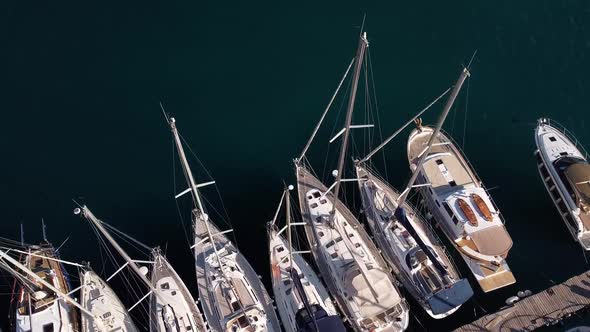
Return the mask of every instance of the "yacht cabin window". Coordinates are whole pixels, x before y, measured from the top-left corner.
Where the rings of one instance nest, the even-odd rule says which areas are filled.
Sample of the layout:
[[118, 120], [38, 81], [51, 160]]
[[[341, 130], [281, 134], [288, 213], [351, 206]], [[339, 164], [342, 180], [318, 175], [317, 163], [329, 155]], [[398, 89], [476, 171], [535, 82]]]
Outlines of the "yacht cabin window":
[[446, 211], [456, 225], [458, 224], [458, 220], [457, 218], [447, 203], [445, 202], [443, 205]]

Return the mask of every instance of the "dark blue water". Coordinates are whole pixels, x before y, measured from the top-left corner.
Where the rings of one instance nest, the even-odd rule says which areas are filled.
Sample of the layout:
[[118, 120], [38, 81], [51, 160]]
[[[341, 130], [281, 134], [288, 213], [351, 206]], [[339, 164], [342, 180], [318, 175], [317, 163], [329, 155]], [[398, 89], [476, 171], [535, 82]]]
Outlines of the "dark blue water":
[[[533, 156], [533, 130], [536, 118], [544, 115], [562, 122], [588, 147], [589, 101], [590, 4], [583, 1], [434, 2], [373, 4], [335, 2], [331, 4], [163, 2], [80, 3], [10, 1], [1, 5], [1, 89], [0, 236], [16, 238], [22, 221], [27, 242], [41, 241], [40, 220], [46, 218], [49, 238], [57, 245], [68, 239], [61, 251], [62, 257], [76, 261], [88, 260], [102, 268], [97, 242], [87, 223], [72, 215], [72, 197], [86, 203], [102, 218], [150, 245], [164, 246], [177, 270], [194, 288], [192, 262], [173, 196], [184, 187], [179, 171], [173, 172], [173, 148], [170, 134], [158, 107], [160, 100], [177, 119], [181, 132], [217, 182], [241, 249], [268, 282], [264, 224], [271, 218], [284, 181], [293, 183], [292, 159], [298, 155], [355, 51], [360, 23], [365, 12], [382, 133], [392, 132], [406, 119], [453, 83], [476, 49], [471, 79], [459, 99], [445, 127], [463, 147], [500, 207], [515, 243], [508, 260], [518, 283], [487, 295], [476, 290], [476, 298], [451, 317], [436, 323], [415, 307], [412, 330], [449, 330], [501, 306], [504, 300], [523, 288], [538, 291], [588, 269], [585, 258], [565, 228], [540, 181]], [[386, 167], [379, 166], [393, 184], [400, 187], [409, 175], [405, 153], [406, 133], [386, 149]], [[321, 173], [330, 132], [343, 119], [334, 113], [309, 154], [310, 161]], [[8, 313], [8, 278], [1, 283], [0, 313]], [[222, 211], [215, 190], [203, 192]], [[356, 121], [363, 120], [361, 96]], [[189, 207], [187, 200], [180, 200], [182, 212]], [[424, 122], [432, 122], [436, 114], [430, 113]], [[195, 170], [201, 180], [204, 172]]]

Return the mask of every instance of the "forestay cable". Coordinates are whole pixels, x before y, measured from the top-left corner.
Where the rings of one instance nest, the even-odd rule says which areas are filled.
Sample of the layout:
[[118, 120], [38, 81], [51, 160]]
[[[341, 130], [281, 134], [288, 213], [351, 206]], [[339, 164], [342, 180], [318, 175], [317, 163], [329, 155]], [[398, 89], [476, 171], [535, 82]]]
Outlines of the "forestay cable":
[[311, 136], [303, 150], [297, 161], [300, 161], [304, 157], [306, 152], [311, 144], [321, 125], [331, 106], [339, 91], [349, 72], [356, 58], [353, 58], [350, 63], [347, 69], [331, 99], [315, 128]]
[[370, 159], [373, 155], [390, 142], [394, 138], [403, 130], [409, 125], [411, 124], [439, 100], [447, 94], [451, 89], [450, 87], [438, 97], [411, 119], [395, 132], [376, 148], [372, 151], [365, 157], [358, 162], [363, 163]]

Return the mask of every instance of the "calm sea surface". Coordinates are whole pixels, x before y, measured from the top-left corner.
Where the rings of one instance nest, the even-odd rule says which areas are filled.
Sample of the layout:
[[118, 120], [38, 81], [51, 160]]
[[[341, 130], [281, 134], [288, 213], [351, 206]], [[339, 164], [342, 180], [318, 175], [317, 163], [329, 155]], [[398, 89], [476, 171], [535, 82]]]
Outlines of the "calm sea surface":
[[[538, 291], [589, 269], [581, 248], [574, 243], [544, 189], [535, 166], [533, 131], [536, 119], [544, 115], [560, 121], [590, 148], [590, 103], [586, 93], [590, 88], [590, 3], [586, 1], [429, 1], [375, 5], [346, 2], [307, 5], [243, 2], [164, 2], [128, 1], [109, 5], [103, 2], [10, 1], [1, 5], [1, 87], [0, 236], [17, 239], [22, 221], [27, 242], [41, 241], [41, 217], [47, 222], [49, 238], [56, 246], [67, 240], [60, 252], [64, 259], [89, 262], [102, 273], [103, 263], [95, 236], [86, 222], [72, 215], [73, 198], [88, 204], [98, 216], [150, 246], [161, 245], [191, 289], [195, 288], [193, 263], [186, 238], [188, 196], [178, 202], [186, 224], [182, 225], [173, 195], [186, 187], [173, 154], [172, 139], [158, 105], [160, 100], [177, 119], [182, 134], [216, 181], [225, 205], [221, 205], [214, 187], [202, 191], [223, 216], [225, 207], [241, 249], [265, 281], [269, 283], [265, 223], [272, 217], [284, 183], [294, 183], [292, 159], [298, 155], [354, 53], [364, 12], [382, 134], [392, 133], [414, 113], [451, 85], [476, 49], [471, 76], [444, 128], [460, 143], [502, 211], [515, 244], [508, 259], [518, 283], [484, 295], [471, 280], [477, 296], [446, 320], [434, 321], [412, 303], [412, 331], [451, 329], [496, 309], [519, 290]], [[406, 131], [376, 159], [375, 166], [398, 188], [409, 176], [405, 151]], [[333, 169], [334, 145], [326, 159], [330, 134], [342, 126], [343, 112], [337, 117], [338, 103], [307, 157], [319, 173]], [[11, 279], [0, 277], [0, 322], [6, 321]], [[365, 121], [365, 93], [360, 89], [355, 124]], [[195, 159], [191, 160], [199, 180], [207, 180]], [[353, 211], [359, 212], [359, 200], [349, 199]], [[345, 191], [352, 198], [356, 187], [348, 185]], [[437, 113], [429, 113], [424, 122], [432, 123]], [[461, 271], [467, 275], [464, 263], [455, 257]], [[355, 142], [364, 137], [361, 129], [355, 133]], [[124, 294], [124, 302], [132, 304], [133, 298]], [[377, 144], [380, 131], [372, 130]], [[104, 275], [113, 269], [107, 264]]]

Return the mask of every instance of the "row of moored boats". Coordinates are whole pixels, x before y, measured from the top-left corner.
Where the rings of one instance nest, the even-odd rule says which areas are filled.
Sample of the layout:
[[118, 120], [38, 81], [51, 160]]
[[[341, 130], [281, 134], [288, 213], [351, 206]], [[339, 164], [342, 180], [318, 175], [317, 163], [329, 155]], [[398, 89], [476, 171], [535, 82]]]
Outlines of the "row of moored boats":
[[[208, 215], [201, 189], [215, 182], [198, 183], [190, 167], [174, 118], [167, 118], [188, 186], [176, 199], [189, 194], [192, 198], [192, 235], [199, 299], [195, 301], [188, 289], [159, 248], [146, 248], [150, 260], [134, 260], [120, 244], [121, 238], [128, 242], [132, 239], [96, 217], [85, 205], [74, 210], [87, 220], [107, 248], [114, 249], [124, 262], [113, 275], [104, 280], [87, 264], [72, 263], [61, 259], [56, 249], [46, 240], [39, 245], [4, 246], [0, 254], [0, 266], [15, 276], [13, 325], [17, 332], [42, 331], [135, 331], [148, 326], [150, 331], [281, 331], [345, 331], [347, 325], [357, 331], [404, 331], [409, 325], [409, 307], [398, 286], [402, 286], [431, 317], [438, 319], [449, 316], [474, 295], [468, 280], [462, 277], [429, 222], [407, 198], [413, 189], [418, 190], [432, 220], [463, 259], [483, 292], [489, 292], [514, 283], [515, 279], [506, 261], [512, 243], [499, 210], [481, 181], [459, 148], [441, 128], [469, 72], [464, 69], [455, 85], [444, 94], [450, 94], [435, 127], [422, 126], [419, 113], [364, 158], [354, 160], [354, 178], [343, 179], [351, 129], [368, 126], [351, 124], [356, 94], [368, 44], [366, 34], [361, 34], [357, 52], [338, 88], [353, 69], [345, 126], [335, 138], [342, 141], [333, 183], [327, 186], [315, 174], [305, 155], [330, 108], [326, 109], [299, 158], [295, 159], [299, 215], [292, 211], [291, 185], [285, 188], [273, 220], [267, 224], [273, 301], [247, 259], [227, 236], [233, 229], [222, 229]], [[536, 129], [538, 169], [550, 195], [571, 233], [587, 251], [590, 247], [590, 166], [585, 152], [566, 130], [546, 119], [541, 119]], [[386, 181], [370, 163], [372, 156], [411, 123], [418, 125], [409, 135], [407, 153], [411, 174], [404, 189], [398, 190]], [[130, 271], [145, 291], [132, 306], [126, 308], [108, 282], [123, 271]], [[342, 183], [356, 183], [371, 236], [340, 196]], [[74, 265], [79, 271], [80, 287], [72, 288], [65, 265]], [[139, 307], [147, 308], [148, 318], [136, 326], [129, 312]], [[297, 249], [292, 243], [301, 233], [308, 244]], [[308, 253], [313, 258], [317, 271], [307, 262]]]

